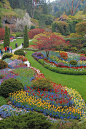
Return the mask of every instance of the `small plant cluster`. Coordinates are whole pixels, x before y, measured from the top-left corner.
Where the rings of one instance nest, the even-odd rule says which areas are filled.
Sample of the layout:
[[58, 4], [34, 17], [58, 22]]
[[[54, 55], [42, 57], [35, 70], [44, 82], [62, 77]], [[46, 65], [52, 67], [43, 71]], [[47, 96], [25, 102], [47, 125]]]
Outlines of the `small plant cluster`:
[[27, 58], [24, 56], [18, 56], [18, 59], [24, 61], [22, 62], [27, 61]]
[[0, 61], [0, 69], [4, 69], [8, 67], [8, 65], [5, 61], [1, 60]]
[[68, 54], [66, 52], [63, 52], [59, 53], [60, 55], [63, 59], [67, 59], [68, 58]]
[[14, 108], [10, 105], [4, 105], [0, 107], [0, 114], [2, 118], [6, 118], [7, 117], [16, 115], [17, 116], [22, 114], [26, 114], [28, 112], [26, 111], [27, 110]]
[[42, 59], [44, 59], [44, 55], [40, 52], [36, 52], [31, 55], [37, 60]]

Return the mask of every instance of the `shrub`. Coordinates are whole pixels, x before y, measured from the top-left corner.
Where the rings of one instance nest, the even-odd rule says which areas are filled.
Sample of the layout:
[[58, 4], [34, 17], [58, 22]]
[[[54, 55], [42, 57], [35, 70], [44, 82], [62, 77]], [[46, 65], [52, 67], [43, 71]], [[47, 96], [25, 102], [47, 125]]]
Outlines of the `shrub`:
[[8, 65], [5, 61], [1, 60], [0, 61], [0, 69], [3, 69], [8, 67]]
[[75, 60], [71, 60], [69, 63], [72, 65], [77, 65], [77, 61]]
[[6, 80], [1, 84], [0, 89], [0, 95], [1, 95], [6, 98], [7, 97], [9, 96], [9, 92], [10, 93], [23, 89], [23, 84], [19, 81], [17, 79], [11, 78]]
[[16, 55], [21, 55], [25, 56], [25, 54], [23, 50], [19, 49], [20, 50], [17, 50], [13, 53]]
[[0, 75], [0, 79], [2, 79], [4, 76], [5, 75]]
[[10, 58], [14, 55], [11, 53], [7, 53], [3, 55], [2, 60], [3, 60], [7, 58]]
[[57, 66], [60, 67], [65, 65], [62, 63], [58, 63]]
[[46, 117], [40, 114], [32, 112], [28, 112], [30, 113], [25, 114], [12, 117], [12, 116], [9, 118], [5, 119], [1, 121], [0, 122], [0, 129], [50, 129], [50, 128], [52, 124], [48, 121], [50, 120], [46, 120]]
[[4, 97], [0, 96], [0, 106], [1, 106], [8, 103], [7, 102], [7, 101]]
[[65, 52], [61, 52], [60, 55], [63, 59], [67, 59], [68, 58], [68, 54]]
[[43, 59], [39, 59], [38, 62], [42, 64], [43, 66], [44, 64], [44, 60]]
[[44, 78], [42, 77], [38, 78], [40, 77], [36, 78], [36, 79], [32, 81], [32, 87], [35, 87], [37, 89], [42, 89], [42, 90], [46, 89], [50, 90], [54, 88], [53, 87], [51, 83], [51, 80], [49, 78], [45, 78], [44, 76]]
[[81, 61], [86, 61], [86, 57], [82, 56], [80, 58]]

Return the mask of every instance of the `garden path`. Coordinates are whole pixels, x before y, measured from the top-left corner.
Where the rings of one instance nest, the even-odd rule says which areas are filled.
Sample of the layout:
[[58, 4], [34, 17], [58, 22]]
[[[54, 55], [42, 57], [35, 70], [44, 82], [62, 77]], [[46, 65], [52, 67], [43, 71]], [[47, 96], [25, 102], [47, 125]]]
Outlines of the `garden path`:
[[[20, 46], [12, 50], [12, 54], [13, 53], [17, 50], [22, 48], [22, 43]], [[2, 58], [0, 54], [0, 60]]]

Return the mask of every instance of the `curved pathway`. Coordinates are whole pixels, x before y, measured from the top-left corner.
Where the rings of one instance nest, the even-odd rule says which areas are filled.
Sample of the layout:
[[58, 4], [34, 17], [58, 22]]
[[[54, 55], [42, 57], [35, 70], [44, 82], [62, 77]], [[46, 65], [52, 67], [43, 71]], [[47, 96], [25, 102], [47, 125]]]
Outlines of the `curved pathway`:
[[[22, 48], [22, 43], [20, 46], [12, 50], [13, 55], [15, 51]], [[0, 60], [2, 58], [0, 54]]]

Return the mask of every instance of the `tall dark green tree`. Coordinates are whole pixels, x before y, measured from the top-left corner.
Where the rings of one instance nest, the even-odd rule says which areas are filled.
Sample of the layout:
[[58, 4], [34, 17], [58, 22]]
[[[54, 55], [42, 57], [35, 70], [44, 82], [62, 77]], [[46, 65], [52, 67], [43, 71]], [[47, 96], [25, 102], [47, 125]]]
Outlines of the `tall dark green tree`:
[[24, 31], [24, 48], [25, 48], [29, 47], [29, 40], [28, 35], [27, 26], [26, 24]]
[[6, 47], [10, 45], [10, 40], [8, 27], [6, 25], [5, 28], [5, 32], [4, 43], [4, 47]]
[[2, 28], [1, 17], [0, 15], [0, 28]]

